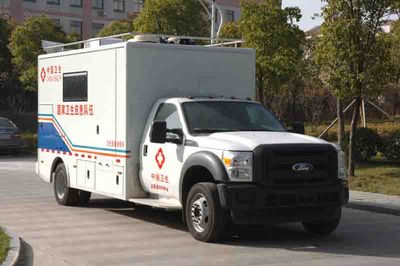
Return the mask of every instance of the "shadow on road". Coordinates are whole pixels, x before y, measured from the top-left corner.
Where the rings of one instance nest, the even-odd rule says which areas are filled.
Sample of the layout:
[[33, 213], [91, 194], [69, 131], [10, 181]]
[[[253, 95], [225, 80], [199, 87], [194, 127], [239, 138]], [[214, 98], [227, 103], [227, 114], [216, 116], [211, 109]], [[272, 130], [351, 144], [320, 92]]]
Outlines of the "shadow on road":
[[[317, 236], [308, 234], [299, 224], [288, 224], [272, 226], [228, 226], [227, 234], [224, 239], [219, 245], [263, 248], [284, 249], [296, 252], [307, 252], [342, 255], [374, 256], [379, 257], [400, 258], [400, 217], [356, 210], [345, 209], [342, 222], [337, 231], [331, 235], [327, 236]], [[102, 208], [115, 213], [155, 224], [164, 226], [176, 230], [187, 231], [181, 220], [181, 212], [170, 212], [163, 210], [142, 206], [135, 206], [134, 204], [112, 199], [93, 199], [88, 207], [93, 208]]]
[[88, 207], [93, 208], [103, 208], [109, 211], [126, 216], [133, 218], [139, 219], [147, 222], [165, 226], [172, 229], [186, 231], [186, 228], [183, 224], [181, 218], [181, 212], [177, 211], [171, 212], [161, 209], [158, 209], [146, 206], [136, 205], [133, 203], [128, 202], [114, 199], [104, 198], [96, 198], [91, 200]]

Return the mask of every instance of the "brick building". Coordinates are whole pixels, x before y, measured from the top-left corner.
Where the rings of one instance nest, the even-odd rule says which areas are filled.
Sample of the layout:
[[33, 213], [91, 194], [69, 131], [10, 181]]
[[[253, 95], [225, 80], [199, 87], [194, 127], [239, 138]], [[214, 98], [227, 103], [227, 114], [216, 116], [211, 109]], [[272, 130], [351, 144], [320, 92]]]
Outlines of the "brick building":
[[[75, 32], [83, 39], [87, 39], [96, 35], [99, 30], [112, 21], [124, 18], [131, 14], [136, 15], [142, 10], [144, 0], [0, 0], [0, 14], [11, 17], [18, 21], [22, 21], [27, 17], [45, 14], [55, 21], [54, 22], [62, 27], [65, 32], [70, 33]], [[225, 21], [237, 20], [240, 15], [240, 0], [215, 0], [224, 10]], [[217, 15], [217, 23], [221, 17]]]
[[55, 23], [60, 25], [67, 33], [75, 32], [83, 38], [89, 38], [97, 33], [104, 26], [114, 20], [124, 18], [130, 13], [135, 13], [140, 12], [143, 2], [142, 0], [66, 0], [0, 0], [0, 12], [20, 21], [28, 17], [44, 14], [53, 19]]

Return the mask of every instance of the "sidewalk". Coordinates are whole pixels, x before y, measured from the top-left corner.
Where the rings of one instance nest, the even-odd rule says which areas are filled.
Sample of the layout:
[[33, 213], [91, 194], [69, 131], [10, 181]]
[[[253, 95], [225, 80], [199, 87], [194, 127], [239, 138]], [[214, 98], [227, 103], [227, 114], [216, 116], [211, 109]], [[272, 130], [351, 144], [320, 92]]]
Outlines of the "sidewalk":
[[347, 207], [352, 208], [371, 211], [390, 214], [395, 215], [400, 215], [400, 196], [392, 196], [381, 194], [365, 192], [355, 191], [350, 191], [350, 200]]

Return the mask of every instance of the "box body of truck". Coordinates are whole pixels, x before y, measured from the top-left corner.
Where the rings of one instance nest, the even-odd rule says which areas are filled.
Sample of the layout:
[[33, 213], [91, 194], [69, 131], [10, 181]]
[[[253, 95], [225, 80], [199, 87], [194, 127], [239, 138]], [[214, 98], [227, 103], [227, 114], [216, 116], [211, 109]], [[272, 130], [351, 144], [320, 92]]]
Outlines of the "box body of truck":
[[[141, 142], [146, 123], [156, 102], [163, 98], [195, 96], [214, 97], [230, 95], [243, 98], [255, 96], [254, 84], [255, 62], [254, 51], [250, 49], [218, 48], [195, 46], [184, 46], [134, 42], [126, 42], [89, 49], [84, 49], [39, 56], [39, 99], [38, 172], [44, 180], [50, 182], [59, 158], [65, 163], [69, 178], [69, 186], [125, 200], [146, 197], [148, 191], [144, 191], [139, 177], [140, 167]], [[175, 186], [168, 190], [178, 190]]]

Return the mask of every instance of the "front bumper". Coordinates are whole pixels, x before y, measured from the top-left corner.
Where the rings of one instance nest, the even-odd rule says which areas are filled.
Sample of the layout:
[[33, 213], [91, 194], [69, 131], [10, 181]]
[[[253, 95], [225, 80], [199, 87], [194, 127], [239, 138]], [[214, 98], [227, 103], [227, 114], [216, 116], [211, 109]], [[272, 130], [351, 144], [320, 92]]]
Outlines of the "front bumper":
[[312, 187], [278, 188], [264, 187], [253, 184], [218, 184], [218, 189], [222, 207], [226, 210], [230, 212], [233, 222], [237, 224], [264, 224], [290, 222], [302, 222], [334, 219], [340, 217], [340, 208], [348, 202], [349, 196], [349, 191], [347, 182], [338, 182], [338, 184], [332, 185]]

